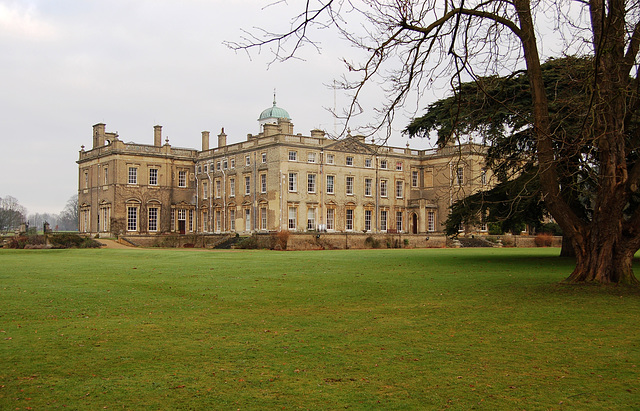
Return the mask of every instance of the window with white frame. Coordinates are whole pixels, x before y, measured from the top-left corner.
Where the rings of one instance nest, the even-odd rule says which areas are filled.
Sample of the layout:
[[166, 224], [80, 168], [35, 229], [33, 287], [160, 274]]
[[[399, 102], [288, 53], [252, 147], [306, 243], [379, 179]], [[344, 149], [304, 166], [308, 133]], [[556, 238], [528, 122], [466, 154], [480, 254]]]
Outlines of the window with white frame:
[[354, 160], [352, 156], [347, 156], [346, 159], [346, 163], [344, 163], [348, 166], [353, 166], [353, 162]]
[[202, 184], [202, 188], [203, 198], [206, 199], [208, 198], [208, 183], [205, 181], [203, 181]]
[[221, 210], [216, 210], [215, 213], [215, 231], [217, 232], [221, 232]]
[[221, 181], [220, 179], [216, 179], [215, 182], [215, 196], [216, 198], [220, 198], [221, 196]]
[[371, 168], [372, 166], [372, 159], [370, 158], [365, 158], [365, 167], [367, 168]]
[[203, 232], [207, 232], [208, 230], [208, 212], [204, 211], [202, 213], [202, 230]]
[[103, 171], [104, 177], [104, 185], [107, 185], [109, 180], [108, 179], [108, 167], [104, 167]]
[[200, 174], [202, 173], [202, 167], [200, 164], [197, 168], [197, 173]]
[[225, 159], [223, 159], [223, 163], [222, 165], [224, 170], [226, 170], [228, 167], [228, 161], [225, 157]]
[[403, 163], [401, 162], [397, 162], [396, 165], [396, 171], [402, 171], [403, 169]]
[[156, 207], [150, 207], [148, 210], [148, 231], [153, 232], [158, 231], [158, 208]]
[[354, 210], [352, 209], [346, 209], [345, 218], [345, 228], [348, 232], [353, 230], [353, 220]]
[[331, 175], [327, 175], [327, 179], [326, 190], [327, 194], [334, 194], [334, 186], [335, 176]]
[[291, 230], [295, 230], [297, 226], [297, 208], [295, 207], [289, 207], [288, 210], [288, 229]]
[[267, 230], [267, 208], [265, 207], [261, 207], [260, 210], [260, 226], [261, 230]]
[[308, 155], [308, 163], [315, 163], [316, 161], [316, 153], [314, 152], [309, 152]]
[[428, 214], [428, 231], [431, 232], [435, 231], [435, 212], [433, 211], [429, 211]]
[[230, 168], [233, 169], [235, 168], [235, 158], [231, 158], [229, 159], [230, 161]]
[[89, 187], [89, 175], [88, 171], [85, 171], [84, 174], [84, 187], [85, 189]]
[[397, 180], [396, 183], [396, 198], [403, 198], [403, 193], [404, 181], [400, 180]]
[[462, 167], [458, 167], [456, 170], [456, 182], [459, 186], [463, 185], [464, 181], [464, 170]]
[[331, 208], [327, 208], [326, 225], [326, 229], [329, 230], [334, 230], [335, 224], [334, 226], [335, 218], [335, 209]]
[[335, 164], [335, 155], [333, 154], [328, 154], [327, 157], [327, 164], [331, 164], [331, 165]]
[[208, 173], [208, 166], [206, 163], [204, 166], [204, 173]]
[[235, 178], [233, 177], [232, 176], [229, 180], [229, 196], [231, 197], [235, 197]]
[[367, 196], [372, 196], [372, 178], [365, 178], [364, 181], [364, 195]]
[[245, 231], [251, 231], [251, 211], [249, 208], [245, 208], [247, 209], [244, 209], [245, 217]]
[[193, 219], [194, 214], [194, 210], [190, 208], [189, 213], [188, 224], [188, 228], [189, 232], [193, 232], [193, 225], [194, 217]]
[[267, 175], [265, 174], [261, 174], [260, 177], [261, 182], [260, 183], [261, 189], [261, 193], [266, 193], [267, 191]]
[[297, 151], [289, 151], [288, 154], [288, 160], [291, 161], [297, 161]]
[[261, 162], [264, 163], [262, 164], [267, 163], [267, 153], [262, 153], [261, 156]]
[[128, 170], [128, 184], [137, 184], [137, 167], [129, 167]]
[[349, 195], [353, 195], [354, 176], [347, 176], [346, 179], [346, 194]]
[[402, 232], [403, 230], [403, 212], [401, 211], [397, 211], [396, 214], [396, 228], [397, 232]]
[[130, 206], [128, 207], [127, 208], [127, 231], [137, 231], [138, 208], [138, 207], [134, 206]]
[[218, 161], [216, 163], [216, 170], [219, 171], [221, 170], [221, 163], [222, 162]]
[[307, 230], [315, 230], [316, 226], [316, 208], [308, 208], [307, 213]]
[[183, 170], [180, 170], [178, 173], [178, 186], [181, 187], [186, 187], [187, 185], [187, 171]]
[[387, 169], [388, 167], [388, 165], [387, 160], [380, 160], [380, 168], [383, 169]]
[[312, 173], [310, 174], [308, 174], [307, 189], [308, 193], [315, 193], [316, 191], [316, 179], [317, 175]]
[[289, 173], [288, 176], [288, 191], [291, 192], [297, 192], [297, 173]]
[[245, 166], [249, 166], [251, 165], [250, 156], [251, 155], [246, 155], [245, 158]]
[[111, 207], [109, 206], [104, 206], [106, 207], [101, 207], [99, 212], [102, 216], [103, 225], [102, 226], [104, 232], [109, 232], [110, 230], [110, 213]]
[[236, 220], [235, 222], [236, 216], [236, 212], [235, 208], [229, 208], [229, 226], [231, 231], [235, 231], [236, 227]]
[[251, 189], [251, 185], [250, 176], [245, 176], [245, 195], [250, 195]]
[[419, 172], [415, 170], [413, 171], [412, 172], [412, 187], [418, 187], [419, 177]]
[[371, 231], [372, 215], [372, 210], [365, 210], [364, 215], [364, 229], [367, 231]]
[[383, 231], [387, 231], [387, 211], [385, 210], [381, 210], [380, 213], [380, 230]]
[[388, 181], [384, 179], [380, 180], [380, 196], [383, 197], [387, 197], [387, 193]]

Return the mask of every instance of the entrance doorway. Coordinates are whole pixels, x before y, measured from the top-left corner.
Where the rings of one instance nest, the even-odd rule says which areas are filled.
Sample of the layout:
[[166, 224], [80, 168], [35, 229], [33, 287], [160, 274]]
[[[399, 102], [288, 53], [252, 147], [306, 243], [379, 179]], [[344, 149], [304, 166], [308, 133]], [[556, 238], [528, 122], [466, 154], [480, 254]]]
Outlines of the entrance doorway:
[[418, 234], [418, 217], [416, 213], [412, 213], [411, 218], [411, 233], [414, 234]]

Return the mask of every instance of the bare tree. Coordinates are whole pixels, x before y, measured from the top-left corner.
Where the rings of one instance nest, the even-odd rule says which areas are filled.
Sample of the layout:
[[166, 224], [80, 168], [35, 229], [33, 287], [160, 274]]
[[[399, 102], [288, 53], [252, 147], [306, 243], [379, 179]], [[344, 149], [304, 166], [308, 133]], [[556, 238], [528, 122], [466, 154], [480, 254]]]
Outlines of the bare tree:
[[[352, 92], [352, 104], [346, 111], [347, 118], [358, 112], [361, 93], [367, 85], [383, 85], [388, 100], [380, 105], [376, 130], [390, 125], [396, 112], [412, 94], [420, 97], [434, 78], [448, 76], [455, 85], [463, 80], [525, 68], [529, 78], [532, 99], [533, 125], [541, 190], [548, 209], [570, 239], [576, 252], [576, 268], [567, 280], [574, 282], [589, 282], [639, 284], [632, 270], [633, 255], [640, 247], [640, 209], [639, 205], [640, 169], [636, 112], [638, 108], [638, 53], [640, 45], [640, 6], [637, 0], [595, 0], [585, 1], [551, 0], [532, 3], [528, 0], [394, 0], [307, 0], [301, 11], [293, 16], [288, 29], [278, 33], [265, 31], [247, 32], [242, 40], [228, 45], [237, 50], [270, 49], [278, 60], [292, 58], [306, 45], [313, 45], [313, 28], [336, 28], [346, 40], [363, 52], [362, 62], [345, 61], [348, 72], [341, 86]], [[582, 118], [580, 132], [569, 136], [557, 132], [550, 125], [549, 100], [542, 77], [539, 33], [549, 32], [554, 28], [565, 38], [565, 52], [587, 54], [592, 57], [590, 103]], [[563, 194], [560, 167], [569, 161], [592, 180], [591, 191], [583, 193], [592, 205], [590, 214], [578, 214]], [[556, 27], [545, 27], [544, 22], [553, 21]]]
[[6, 232], [18, 228], [21, 223], [25, 222], [27, 211], [25, 207], [19, 204], [18, 200], [11, 196], [6, 196], [2, 198], [0, 196], [0, 232]]
[[62, 212], [60, 213], [58, 221], [59, 229], [64, 230], [70, 231], [74, 230], [78, 230], [78, 198], [77, 194], [73, 194], [68, 200]]

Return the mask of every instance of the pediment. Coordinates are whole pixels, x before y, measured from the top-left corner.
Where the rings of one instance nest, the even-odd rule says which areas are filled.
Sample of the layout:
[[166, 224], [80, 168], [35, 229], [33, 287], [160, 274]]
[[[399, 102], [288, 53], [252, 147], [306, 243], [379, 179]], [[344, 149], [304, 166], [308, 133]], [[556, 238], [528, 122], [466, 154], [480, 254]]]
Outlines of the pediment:
[[345, 152], [357, 154], [375, 154], [374, 150], [371, 149], [367, 144], [363, 142], [364, 138], [361, 136], [354, 136], [348, 135], [348, 136], [329, 145], [324, 149], [329, 150]]

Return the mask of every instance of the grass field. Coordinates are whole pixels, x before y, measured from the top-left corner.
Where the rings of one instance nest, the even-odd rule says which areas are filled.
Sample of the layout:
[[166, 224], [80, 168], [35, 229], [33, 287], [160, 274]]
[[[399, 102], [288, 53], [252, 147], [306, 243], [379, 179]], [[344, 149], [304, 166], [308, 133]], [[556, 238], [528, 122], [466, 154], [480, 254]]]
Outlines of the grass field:
[[163, 250], [0, 250], [0, 410], [31, 409], [361, 409], [640, 409], [640, 291], [631, 288], [559, 285], [572, 269], [572, 262], [557, 257], [558, 249], [367, 250], [302, 252]]

